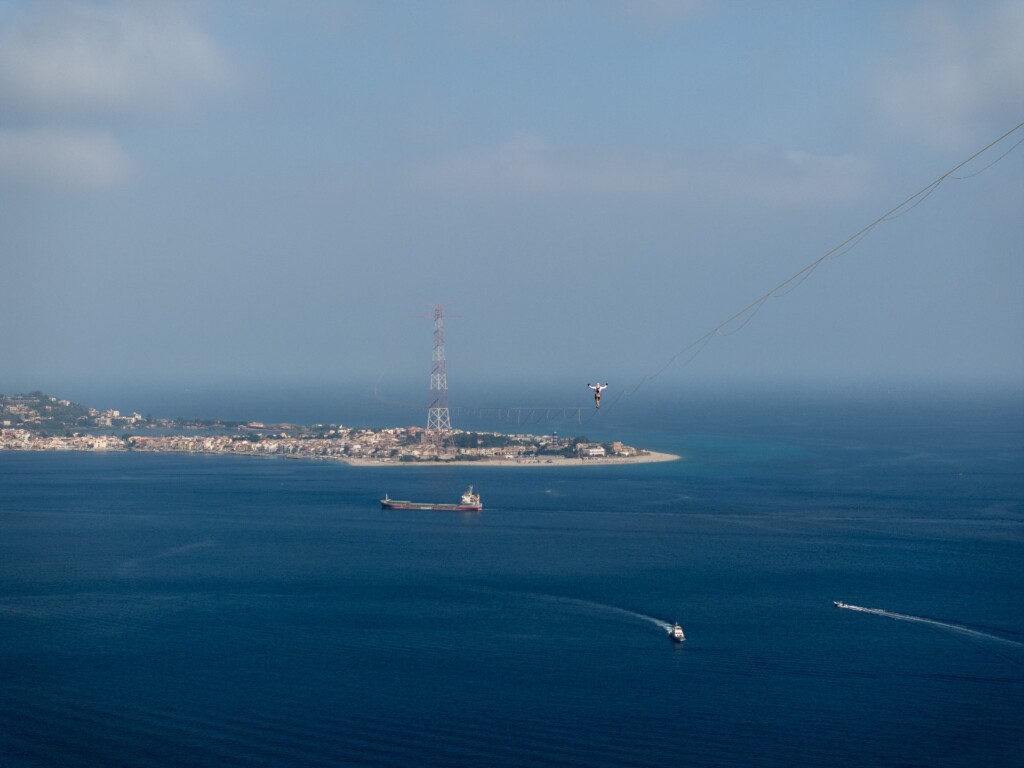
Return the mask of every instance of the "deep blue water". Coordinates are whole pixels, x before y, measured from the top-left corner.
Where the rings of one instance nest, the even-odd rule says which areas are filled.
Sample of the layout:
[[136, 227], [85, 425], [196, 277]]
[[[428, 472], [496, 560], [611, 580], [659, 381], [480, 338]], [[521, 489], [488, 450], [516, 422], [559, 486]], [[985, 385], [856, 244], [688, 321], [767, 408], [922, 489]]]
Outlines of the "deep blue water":
[[[684, 462], [605, 468], [353, 468], [336, 464], [224, 457], [0, 453], [0, 766], [579, 766], [939, 766], [1020, 765], [1024, 751], [1024, 425], [1019, 402], [943, 402], [927, 406], [819, 404], [760, 409], [720, 405], [691, 414], [611, 412], [586, 430], [686, 455]], [[479, 515], [380, 511], [380, 495], [453, 501], [469, 482], [481, 491], [487, 509]], [[659, 625], [678, 619], [689, 639], [675, 647]], [[834, 608], [832, 600], [881, 610], [875, 614]]]

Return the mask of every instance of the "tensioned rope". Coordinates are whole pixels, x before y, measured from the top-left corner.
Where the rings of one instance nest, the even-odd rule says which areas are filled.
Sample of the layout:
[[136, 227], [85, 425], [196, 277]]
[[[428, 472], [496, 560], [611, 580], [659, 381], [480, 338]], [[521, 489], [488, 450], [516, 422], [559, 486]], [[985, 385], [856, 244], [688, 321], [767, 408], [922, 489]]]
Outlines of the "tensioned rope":
[[[452, 415], [470, 416], [478, 419], [493, 418], [499, 421], [514, 423], [518, 426], [554, 420], [582, 424], [584, 406], [578, 404], [567, 406], [543, 405], [524, 405], [514, 406], [502, 405], [480, 406], [450, 406], [449, 410]], [[408, 411], [422, 411], [425, 405], [421, 402], [398, 401], [386, 398], [380, 392], [380, 377], [373, 388], [373, 397], [376, 402], [393, 409]]]
[[[962, 176], [955, 175], [958, 171], [1024, 128], [1024, 121], [1003, 134], [867, 225], [754, 300], [668, 359], [662, 366], [652, 373], [644, 375], [630, 391], [621, 390], [605, 408], [612, 407], [624, 397], [631, 397], [646, 383], [657, 378], [673, 365], [688, 355], [679, 365], [683, 367], [688, 366], [715, 337], [733, 335], [743, 329], [770, 298], [786, 296], [798, 287], [825, 261], [849, 252], [879, 225], [907, 214], [927, 199], [946, 179], [967, 180], [983, 173], [1003, 159], [1024, 142], [1024, 137], [1018, 140], [1004, 152], [978, 171]], [[726, 332], [726, 328], [744, 316], [743, 321], [733, 330]], [[600, 412], [596, 409], [584, 421], [585, 425]]]

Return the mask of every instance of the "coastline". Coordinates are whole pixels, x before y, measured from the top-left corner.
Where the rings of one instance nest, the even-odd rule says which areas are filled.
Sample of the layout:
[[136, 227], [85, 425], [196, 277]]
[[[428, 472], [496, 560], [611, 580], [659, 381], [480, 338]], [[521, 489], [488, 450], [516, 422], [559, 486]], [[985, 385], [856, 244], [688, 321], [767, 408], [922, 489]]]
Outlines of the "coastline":
[[417, 426], [395, 427], [346, 427], [339, 425], [248, 422], [224, 422], [216, 420], [155, 419], [135, 413], [126, 415], [115, 409], [102, 411], [38, 392], [21, 395], [0, 395], [0, 451], [79, 452], [97, 453], [122, 451], [203, 455], [243, 455], [341, 462], [356, 467], [399, 465], [529, 467], [601, 466], [676, 461], [679, 456], [636, 448], [618, 441], [593, 442], [582, 436], [515, 434], [450, 430], [444, 447], [430, 431]]
[[537, 457], [514, 459], [481, 460], [413, 461], [391, 461], [379, 459], [363, 459], [343, 458], [341, 462], [358, 467], [432, 466], [489, 467], [601, 467], [617, 465], [670, 462], [683, 459], [678, 455], [652, 451], [632, 456], [593, 458]]
[[537, 457], [506, 459], [449, 460], [425, 460], [403, 461], [375, 458], [358, 458], [309, 454], [288, 454], [210, 450], [166, 449], [132, 449], [120, 446], [99, 444], [91, 446], [36, 446], [32, 445], [10, 446], [0, 445], [0, 453], [135, 453], [210, 456], [249, 456], [254, 458], [334, 462], [356, 467], [438, 467], [447, 466], [472, 467], [594, 467], [667, 462], [682, 460], [680, 455], [657, 452], [647, 452], [631, 456], [619, 456], [595, 458]]
[[[61, 435], [49, 430], [10, 426], [8, 419], [0, 423], [0, 451], [67, 452], [95, 453], [114, 452], [133, 452], [205, 455], [241, 455], [308, 460], [334, 461], [356, 467], [398, 466], [451, 466], [534, 467], [605, 466], [676, 461], [681, 456], [645, 450], [616, 441], [597, 443], [581, 438], [490, 433], [469, 433], [469, 443], [443, 452], [424, 437], [424, 430], [412, 427], [358, 428], [261, 424], [254, 422], [231, 429], [195, 429], [183, 434], [163, 430], [140, 434], [74, 430], [66, 424]], [[21, 419], [29, 406], [20, 401], [12, 406]]]

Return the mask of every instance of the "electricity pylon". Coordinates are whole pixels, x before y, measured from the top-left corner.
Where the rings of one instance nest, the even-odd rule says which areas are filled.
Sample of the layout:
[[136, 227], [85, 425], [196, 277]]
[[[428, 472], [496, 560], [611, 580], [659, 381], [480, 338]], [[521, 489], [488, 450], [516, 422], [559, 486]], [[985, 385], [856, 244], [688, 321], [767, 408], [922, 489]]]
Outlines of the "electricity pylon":
[[425, 440], [433, 445], [439, 455], [453, 448], [451, 423], [448, 402], [448, 393], [444, 337], [444, 316], [442, 307], [434, 306], [434, 322], [432, 368], [430, 382], [431, 402], [428, 412]]

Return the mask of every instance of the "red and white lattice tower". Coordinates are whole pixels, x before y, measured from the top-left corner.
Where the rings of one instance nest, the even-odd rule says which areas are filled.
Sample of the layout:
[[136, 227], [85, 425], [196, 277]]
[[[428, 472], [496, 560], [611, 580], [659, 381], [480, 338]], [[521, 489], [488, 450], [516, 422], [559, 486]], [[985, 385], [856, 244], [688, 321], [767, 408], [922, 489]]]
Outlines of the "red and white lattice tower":
[[433, 444], [439, 453], [451, 447], [451, 426], [448, 402], [448, 393], [444, 339], [444, 316], [442, 307], [436, 306], [434, 310], [433, 360], [430, 383], [431, 403], [429, 407], [425, 437], [427, 442]]

